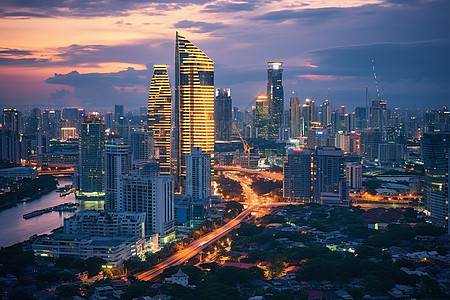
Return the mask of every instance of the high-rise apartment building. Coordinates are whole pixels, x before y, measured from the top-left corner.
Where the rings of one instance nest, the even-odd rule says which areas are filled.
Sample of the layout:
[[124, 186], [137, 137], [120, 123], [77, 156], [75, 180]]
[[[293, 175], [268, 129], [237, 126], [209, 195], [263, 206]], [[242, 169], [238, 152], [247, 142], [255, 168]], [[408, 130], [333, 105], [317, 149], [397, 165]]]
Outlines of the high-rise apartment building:
[[5, 160], [11, 162], [20, 163], [21, 153], [21, 149], [20, 144], [22, 128], [22, 117], [21, 112], [15, 109], [4, 109], [3, 112], [2, 125], [0, 128], [0, 160]]
[[[154, 148], [153, 135], [152, 131], [135, 131], [131, 133], [131, 148], [132, 162], [139, 161], [145, 161], [151, 159], [154, 155]], [[157, 154], [159, 155], [159, 151]]]
[[171, 174], [171, 164], [170, 160], [171, 156], [171, 137], [172, 115], [172, 95], [166, 65], [155, 65], [149, 92], [148, 107], [148, 120], [147, 122], [149, 131], [153, 133], [153, 143], [155, 151], [154, 155], [160, 166], [162, 174]]
[[329, 205], [338, 205], [349, 206], [349, 201], [348, 190], [344, 172], [344, 158], [343, 151], [334, 147], [318, 147], [315, 152], [313, 160], [314, 164], [314, 199], [322, 204]]
[[360, 130], [368, 127], [368, 113], [366, 107], [356, 107], [355, 110], [356, 125], [356, 129]]
[[105, 126], [102, 120], [93, 114], [88, 117], [85, 117], [81, 125], [80, 157], [79, 167], [80, 185], [80, 190], [83, 196], [92, 196], [96, 197], [103, 196], [104, 192], [104, 186], [105, 182], [104, 177], [104, 159], [105, 137]]
[[301, 149], [290, 149], [287, 154], [287, 158], [284, 164], [283, 175], [284, 173], [283, 188], [283, 197], [289, 201], [298, 202], [307, 201], [311, 201], [312, 197], [312, 151]]
[[192, 198], [193, 204], [193, 220], [194, 226], [203, 222], [210, 209], [211, 185], [211, 155], [206, 153], [202, 153], [202, 149], [199, 147], [192, 147], [191, 154], [187, 156], [186, 163], [186, 194]]
[[216, 89], [215, 103], [214, 108], [215, 130], [215, 140], [222, 141], [231, 141], [232, 119], [232, 108], [231, 89]]
[[186, 155], [190, 155], [191, 147], [201, 147], [204, 153], [214, 154], [214, 100], [215, 96], [214, 89], [214, 62], [203, 52], [199, 48], [177, 32], [176, 34], [175, 69], [175, 91], [174, 116], [174, 146], [173, 151], [175, 152], [174, 161], [177, 165], [177, 173], [178, 181], [177, 185], [184, 186], [184, 180], [186, 172]]
[[267, 95], [269, 103], [269, 133], [268, 131], [269, 139], [273, 140], [278, 139], [279, 135], [279, 129], [282, 125], [282, 121], [284, 108], [284, 91], [282, 83], [283, 66], [283, 62], [268, 62], [268, 67], [267, 72], [268, 72]]
[[363, 161], [373, 161], [378, 158], [378, 146], [382, 141], [382, 132], [378, 129], [367, 129], [362, 131], [360, 137], [361, 142], [360, 151], [361, 157]]
[[175, 223], [174, 206], [174, 194], [173, 175], [151, 176], [142, 175], [130, 175], [122, 176], [121, 185], [121, 200], [123, 204], [123, 210], [129, 212], [145, 212], [145, 228], [146, 234], [159, 234], [160, 242], [165, 243], [175, 238], [175, 234], [174, 227]]
[[360, 163], [356, 162], [348, 162], [346, 165], [346, 174], [347, 182], [349, 189], [358, 190], [362, 188], [362, 166]]
[[116, 143], [117, 144], [111, 144], [109, 143], [105, 145], [105, 210], [120, 211], [122, 210], [120, 198], [120, 182], [121, 176], [129, 174], [131, 168], [130, 153], [130, 146], [128, 145]]
[[450, 144], [450, 132], [446, 131], [447, 132], [425, 133], [421, 140], [421, 151], [424, 164], [426, 183], [426, 193], [425, 195], [426, 209], [433, 224], [438, 226], [450, 228], [449, 223], [449, 154]]

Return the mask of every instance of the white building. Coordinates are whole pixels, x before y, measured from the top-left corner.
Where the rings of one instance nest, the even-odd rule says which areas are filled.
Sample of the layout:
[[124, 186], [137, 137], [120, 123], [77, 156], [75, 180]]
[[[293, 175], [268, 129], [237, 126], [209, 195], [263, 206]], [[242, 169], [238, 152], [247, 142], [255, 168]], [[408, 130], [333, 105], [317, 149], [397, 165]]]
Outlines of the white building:
[[174, 203], [174, 194], [173, 177], [169, 175], [160, 176], [132, 175], [122, 176], [121, 183], [121, 199], [123, 210], [130, 212], [145, 212], [146, 234], [159, 234], [160, 241], [164, 243], [169, 241], [175, 237], [174, 224], [175, 224]]
[[177, 273], [176, 273], [171, 276], [172, 282], [172, 283], [181, 285], [186, 287], [187, 285], [188, 287], [188, 282], [189, 276], [180, 270], [182, 269], [180, 268]]
[[71, 217], [64, 220], [64, 226], [63, 230], [65, 234], [81, 234], [93, 236], [101, 236], [110, 237], [125, 236], [139, 239], [141, 238], [145, 238], [145, 213], [141, 212], [114, 212], [94, 210], [87, 210], [78, 213]]
[[348, 187], [351, 189], [358, 190], [362, 188], [362, 165], [356, 162], [351, 162], [346, 164], [346, 175]]
[[107, 261], [109, 265], [116, 267], [122, 265], [124, 261], [129, 259], [135, 255], [140, 256], [149, 251], [154, 251], [157, 246], [152, 242], [157, 242], [156, 238], [151, 240], [139, 239], [138, 240], [128, 237], [94, 237], [86, 235], [66, 234], [57, 233], [47, 236], [42, 236], [36, 239], [32, 246], [33, 251], [38, 255], [48, 257], [58, 257], [62, 255], [70, 255], [84, 259], [92, 257], [98, 257]]
[[105, 209], [110, 210], [119, 211], [123, 209], [120, 206], [119, 196], [120, 182], [120, 176], [129, 174], [130, 168], [130, 154], [129, 145], [119, 144], [105, 144]]

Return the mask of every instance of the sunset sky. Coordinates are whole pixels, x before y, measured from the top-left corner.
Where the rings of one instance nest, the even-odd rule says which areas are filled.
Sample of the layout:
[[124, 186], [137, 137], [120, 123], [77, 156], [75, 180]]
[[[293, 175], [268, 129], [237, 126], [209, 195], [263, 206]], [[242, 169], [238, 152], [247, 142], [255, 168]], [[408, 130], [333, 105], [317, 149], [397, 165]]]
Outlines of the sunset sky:
[[382, 1], [334, 0], [230, 1], [182, 0], [171, 3], [166, 1], [112, 0], [95, 1], [75, 0], [2, 0], [0, 6], [0, 107], [40, 107], [56, 108], [81, 106], [92, 109], [111, 110], [115, 104], [125, 104], [126, 110], [145, 105], [154, 64], [168, 64], [172, 88], [174, 81], [174, 48], [175, 32], [179, 31], [215, 61], [215, 88], [231, 88], [234, 106], [244, 108], [250, 105], [257, 95], [266, 91], [267, 61], [284, 61], [285, 106], [287, 110], [290, 93], [295, 90], [301, 99], [310, 98], [321, 104], [329, 95], [334, 106], [346, 105], [350, 108], [365, 105], [365, 86], [368, 85], [370, 98], [377, 98], [371, 60], [375, 59], [376, 71], [383, 94], [390, 107], [438, 107], [449, 103], [450, 83], [450, 0], [402, 0]]

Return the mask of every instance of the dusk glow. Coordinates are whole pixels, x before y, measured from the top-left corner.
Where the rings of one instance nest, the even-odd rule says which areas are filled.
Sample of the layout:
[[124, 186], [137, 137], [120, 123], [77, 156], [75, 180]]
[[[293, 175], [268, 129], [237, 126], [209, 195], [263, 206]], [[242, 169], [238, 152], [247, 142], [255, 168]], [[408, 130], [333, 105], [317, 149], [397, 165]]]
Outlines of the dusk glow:
[[154, 64], [167, 64], [172, 88], [174, 77], [174, 45], [175, 30], [187, 36], [215, 61], [215, 87], [231, 88], [234, 106], [245, 107], [266, 89], [266, 61], [284, 61], [284, 84], [286, 93], [296, 89], [300, 99], [311, 98], [322, 102], [327, 96], [330, 88], [331, 100], [351, 107], [359, 105], [365, 98], [365, 86], [368, 85], [370, 98], [377, 98], [371, 68], [371, 59], [376, 60], [378, 80], [384, 96], [394, 106], [422, 107], [441, 106], [447, 102], [449, 75], [449, 38], [448, 1], [360, 1], [356, 0], [337, 1], [211, 1], [197, 0], [168, 3], [164, 2], [118, 1], [87, 2], [83, 1], [6, 1], [0, 5], [2, 42], [0, 50], [0, 89], [2, 106], [35, 106], [60, 107], [76, 105], [104, 109], [120, 102], [130, 108], [146, 105], [147, 96]]

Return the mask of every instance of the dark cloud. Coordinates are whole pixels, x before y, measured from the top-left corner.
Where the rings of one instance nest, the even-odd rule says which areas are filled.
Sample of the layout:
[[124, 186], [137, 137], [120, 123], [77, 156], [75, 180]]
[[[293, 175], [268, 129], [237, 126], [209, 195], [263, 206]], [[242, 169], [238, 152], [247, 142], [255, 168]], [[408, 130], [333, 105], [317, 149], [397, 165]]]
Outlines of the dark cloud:
[[176, 28], [189, 29], [193, 32], [200, 33], [205, 33], [210, 32], [227, 27], [228, 26], [220, 22], [216, 22], [212, 23], [208, 22], [197, 22], [186, 20], [184, 20], [174, 24], [175, 29]]
[[173, 3], [173, 5], [204, 4], [209, 0], [188, 0], [174, 1], [171, 3], [164, 0], [155, 0], [151, 1], [141, 0], [112, 0], [96, 1], [74, 0], [41, 0], [37, 1], [21, 0], [3, 0], [1, 6], [4, 11], [2, 15], [4, 17], [8, 14], [21, 14], [16, 16], [33, 17], [33, 13], [35, 17], [60, 16], [75, 16], [86, 17], [109, 16], [123, 16], [128, 15], [128, 10], [141, 9], [153, 4], [161, 5], [169, 5]]
[[341, 8], [322, 8], [318, 9], [313, 9], [291, 10], [282, 10], [266, 13], [262, 15], [257, 16], [253, 18], [254, 20], [273, 21], [277, 22], [295, 19], [310, 23], [311, 24], [318, 24], [323, 23], [335, 18], [342, 17], [347, 9]]
[[33, 17], [38, 18], [51, 18], [51, 16], [47, 14], [37, 13], [29, 12], [16, 11], [12, 12], [5, 13], [1, 12], [0, 14], [0, 17], [20, 17], [29, 18]]
[[55, 100], [59, 100], [70, 95], [71, 95], [70, 91], [69, 91], [65, 89], [57, 89], [56, 91], [50, 94], [51, 99]]
[[49, 62], [49, 60], [48, 59], [28, 58], [12, 58], [0, 57], [0, 65], [34, 65], [38, 64], [42, 65]]
[[56, 74], [52, 77], [46, 79], [45, 82], [49, 84], [60, 84], [72, 87], [74, 91], [73, 95], [77, 98], [81, 100], [84, 105], [109, 106], [115, 103], [128, 103], [140, 105], [145, 97], [141, 89], [146, 88], [150, 80], [150, 70], [136, 70], [130, 67], [126, 70], [113, 73], [95, 73], [81, 74], [77, 71], [73, 71], [67, 74]]
[[23, 50], [6, 48], [0, 48], [0, 56], [8, 55], [19, 56], [25, 56], [32, 55], [32, 52], [31, 52], [27, 50]]
[[215, 3], [206, 5], [202, 11], [203, 12], [214, 13], [233, 12], [246, 11], [250, 11], [254, 10], [258, 7], [257, 3], [241, 2], [236, 3], [232, 2], [217, 2]]

